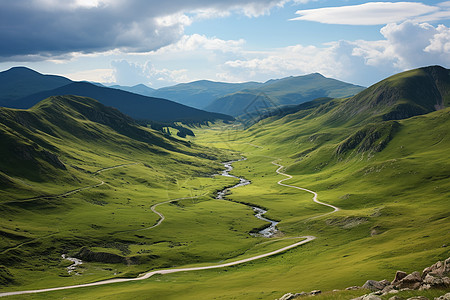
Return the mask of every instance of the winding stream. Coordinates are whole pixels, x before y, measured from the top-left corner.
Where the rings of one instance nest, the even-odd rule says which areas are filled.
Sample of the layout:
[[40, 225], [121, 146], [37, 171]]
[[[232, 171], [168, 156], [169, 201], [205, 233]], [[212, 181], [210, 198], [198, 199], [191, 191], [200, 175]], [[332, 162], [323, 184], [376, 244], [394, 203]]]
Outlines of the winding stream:
[[[279, 230], [275, 227], [279, 222], [269, 219], [263, 216], [267, 211], [259, 207], [253, 206], [245, 203], [241, 203], [253, 209], [255, 213], [255, 217], [259, 219], [270, 223], [271, 224], [261, 230], [257, 233], [251, 233], [251, 235], [256, 236], [260, 236], [269, 238], [274, 236]], [[227, 188], [217, 193], [216, 199], [225, 200], [229, 201], [225, 197], [231, 189], [251, 184], [252, 182], [242, 177], [238, 177], [230, 174], [233, 169], [232, 164], [235, 162], [246, 160], [246, 158], [241, 158], [243, 159], [226, 162], [222, 163], [226, 169], [219, 174], [222, 176], [230, 177], [234, 178], [239, 179], [239, 183], [233, 186]]]

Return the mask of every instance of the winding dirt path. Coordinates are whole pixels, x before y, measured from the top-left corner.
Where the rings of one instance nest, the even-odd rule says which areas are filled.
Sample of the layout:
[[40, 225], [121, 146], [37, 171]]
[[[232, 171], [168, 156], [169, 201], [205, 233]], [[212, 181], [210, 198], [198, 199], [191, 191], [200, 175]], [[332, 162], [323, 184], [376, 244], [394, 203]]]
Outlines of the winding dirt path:
[[[84, 187], [65, 192], [61, 194], [53, 195], [47, 195], [34, 197], [11, 201], [5, 202], [3, 203], [11, 203], [19, 201], [27, 201], [43, 199], [53, 199], [57, 198], [64, 197], [80, 192], [84, 190], [95, 188], [103, 185], [106, 184], [102, 179], [101, 182], [97, 184]], [[139, 164], [137, 163], [130, 163], [128, 164], [123, 164], [105, 168], [98, 170], [93, 173], [93, 175], [97, 175], [102, 172], [122, 167]]]
[[282, 172], [280, 171], [285, 167], [275, 162], [271, 163], [279, 167], [276, 171], [276, 173], [287, 177], [287, 178], [280, 180], [276, 183], [283, 186], [297, 189], [305, 191], [313, 194], [313, 201], [318, 204], [333, 208], [333, 211], [310, 218], [311, 219], [320, 217], [336, 212], [340, 210], [341, 209], [337, 207], [330, 204], [324, 203], [318, 200], [318, 195], [317, 193], [313, 191], [308, 189], [282, 183], [282, 182], [293, 178], [294, 177], [290, 175]]
[[313, 236], [298, 237], [300, 238], [304, 238], [304, 240], [271, 252], [248, 258], [232, 262], [214, 265], [199, 267], [180, 268], [170, 269], [157, 270], [142, 274], [136, 278], [120, 278], [85, 284], [76, 285], [52, 288], [35, 290], [23, 291], [0, 293], [0, 297], [7, 296], [36, 293], [47, 292], [69, 289], [85, 287], [89, 287], [109, 284], [134, 281], [144, 280], [149, 278], [154, 275], [159, 274], [168, 274], [180, 272], [184, 272], [204, 270], [228, 267], [240, 264], [275, 255], [304, 244], [310, 242], [316, 238]]
[[[166, 269], [153, 271], [141, 274], [135, 278], [119, 278], [84, 284], [51, 288], [34, 290], [9, 292], [0, 293], [0, 297], [17, 295], [38, 293], [85, 287], [97, 286], [115, 283], [127, 282], [143, 280], [147, 279], [156, 274], [168, 274], [180, 272], [187, 272], [221, 268], [233, 266], [253, 261], [278, 254], [310, 242], [317, 238], [314, 236], [302, 236], [297, 238], [302, 238], [303, 240], [273, 251], [248, 258], [226, 263], [209, 265], [210, 266], [180, 268]], [[330, 207], [334, 209], [332, 212], [320, 215], [323, 216], [340, 210], [338, 207], [318, 201], [317, 198], [318, 196], [316, 192], [303, 188], [291, 185], [283, 184], [282, 182], [293, 177], [280, 171], [285, 166], [272, 162], [275, 165], [279, 167], [276, 171], [276, 173], [288, 177], [277, 182], [280, 185], [297, 189], [309, 192], [314, 195], [313, 199], [316, 203]], [[152, 211], [160, 216], [160, 220], [156, 224], [151, 227], [142, 229], [140, 230], [150, 229], [160, 225], [164, 220], [165, 218], [163, 214], [158, 212], [155, 208], [160, 205], [179, 200], [197, 198], [195, 197], [190, 197], [174, 199], [156, 204], [151, 207]]]
[[206, 193], [204, 193], [204, 194], [196, 196], [173, 199], [155, 204], [156, 205], [151, 206], [151, 210], [160, 217], [160, 218], [156, 224], [150, 227], [140, 229], [137, 231], [148, 230], [154, 228], [158, 226], [165, 220], [165, 216], [161, 213], [156, 210], [156, 208], [157, 206], [165, 204], [182, 200], [195, 199], [202, 196], [206, 195]]

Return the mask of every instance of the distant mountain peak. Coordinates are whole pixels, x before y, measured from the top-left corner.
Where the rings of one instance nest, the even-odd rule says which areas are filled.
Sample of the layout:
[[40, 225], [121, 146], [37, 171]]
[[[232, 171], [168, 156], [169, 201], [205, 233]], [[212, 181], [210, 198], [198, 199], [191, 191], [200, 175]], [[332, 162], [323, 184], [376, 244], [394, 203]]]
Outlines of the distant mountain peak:
[[27, 72], [37, 74], [42, 74], [34, 70], [24, 66], [16, 66], [18, 67], [13, 67], [3, 72]]

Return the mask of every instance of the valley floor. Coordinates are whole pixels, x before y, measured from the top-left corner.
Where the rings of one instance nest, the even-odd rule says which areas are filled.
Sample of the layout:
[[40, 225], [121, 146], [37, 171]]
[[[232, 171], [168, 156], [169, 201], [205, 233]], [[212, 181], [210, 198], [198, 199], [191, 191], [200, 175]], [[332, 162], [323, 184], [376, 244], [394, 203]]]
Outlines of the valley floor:
[[[443, 246], [449, 242], [448, 184], [435, 180], [433, 187], [437, 192], [429, 193], [429, 186], [423, 186], [423, 193], [397, 185], [392, 178], [406, 176], [414, 171], [414, 163], [427, 157], [416, 156], [408, 166], [390, 158], [372, 162], [365, 167], [355, 161], [334, 168], [309, 170], [308, 158], [299, 159], [286, 150], [281, 150], [277, 143], [249, 136], [231, 125], [196, 128], [195, 143], [244, 155], [247, 160], [234, 163], [233, 174], [249, 179], [253, 184], [233, 189], [225, 201], [215, 199], [215, 192], [236, 183], [236, 179], [193, 175], [176, 178], [165, 175], [165, 179], [173, 182], [168, 186], [152, 187], [156, 182], [146, 181], [147, 189], [142, 191], [142, 179], [159, 177], [142, 164], [125, 163], [112, 168], [105, 166], [97, 176], [104, 184], [93, 189], [78, 189], [76, 193], [53, 196], [69, 200], [82, 201], [86, 198], [104, 201], [117, 197], [114, 207], [109, 204], [99, 205], [98, 209], [105, 210], [105, 220], [100, 220], [84, 211], [72, 207], [70, 215], [80, 214], [84, 219], [72, 224], [89, 224], [90, 228], [72, 228], [91, 233], [101, 228], [99, 233], [111, 232], [117, 245], [108, 245], [107, 241], [91, 239], [91, 251], [106, 252], [129, 257], [140, 256], [141, 264], [115, 264], [94, 262], [88, 263], [79, 270], [81, 275], [55, 276], [51, 273], [58, 269], [64, 274], [65, 263], [59, 259], [40, 269], [13, 271], [15, 276], [32, 276], [21, 284], [0, 288], [2, 292], [43, 289], [47, 287], [76, 286], [81, 288], [47, 291], [37, 294], [22, 294], [9, 297], [24, 299], [112, 299], [252, 299], [276, 299], [288, 292], [299, 291], [342, 289], [352, 285], [361, 285], [368, 279], [382, 280], [400, 268], [407, 272], [421, 269], [433, 262], [450, 256], [448, 248]], [[278, 227], [283, 236], [274, 238], [252, 237], [249, 233], [252, 229], [264, 226], [265, 222], [254, 218], [252, 209], [240, 203], [256, 205], [267, 210], [267, 218], [280, 221]], [[364, 291], [346, 292], [345, 297], [362, 295]], [[115, 277], [113, 271], [119, 278], [107, 282], [102, 279]], [[127, 211], [127, 199], [135, 204]], [[127, 251], [122, 251], [119, 244], [128, 246]], [[10, 252], [21, 245], [10, 245]], [[120, 195], [114, 197], [114, 189], [119, 190]], [[39, 217], [34, 224], [43, 224]], [[42, 244], [47, 240], [42, 232]], [[44, 263], [35, 261], [35, 266]], [[298, 238], [307, 238], [298, 242]]]

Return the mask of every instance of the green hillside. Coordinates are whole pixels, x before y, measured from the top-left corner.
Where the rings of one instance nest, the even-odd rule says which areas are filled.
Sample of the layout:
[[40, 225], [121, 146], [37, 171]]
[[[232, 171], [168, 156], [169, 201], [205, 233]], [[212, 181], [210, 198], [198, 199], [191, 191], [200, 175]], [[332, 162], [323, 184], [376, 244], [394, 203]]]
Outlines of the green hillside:
[[416, 115], [425, 114], [446, 107], [450, 107], [450, 70], [439, 66], [430, 66], [401, 73], [390, 77], [370, 87], [347, 101], [337, 109], [333, 116], [332, 120], [352, 123], [356, 123], [365, 120], [371, 121], [405, 119]]
[[[133, 276], [153, 268], [219, 259], [221, 257], [234, 256], [233, 252], [249, 245], [237, 242], [258, 222], [236, 223], [236, 217], [245, 219], [251, 212], [244, 206], [212, 202], [213, 192], [229, 184], [232, 179], [212, 176], [224, 167], [218, 162], [230, 159], [228, 153], [191, 144], [140, 126], [127, 116], [92, 99], [74, 96], [57, 96], [46, 99], [29, 110], [0, 109], [0, 209], [2, 216], [0, 223], [0, 274], [1, 290], [20, 289], [24, 286], [65, 285], [77, 282], [87, 282], [115, 276]], [[86, 276], [69, 276], [66, 267], [71, 263], [61, 258], [61, 254], [74, 255], [82, 250], [91, 256], [79, 271]], [[169, 221], [155, 230], [142, 230], [155, 224], [159, 217], [149, 209], [154, 204], [178, 198], [186, 198], [161, 208]], [[205, 230], [204, 223], [215, 220], [220, 211], [222, 224]], [[228, 230], [231, 223], [243, 234]], [[222, 236], [216, 241], [211, 241], [207, 236]], [[224, 248], [223, 241], [230, 245]], [[197, 218], [205, 219], [198, 223]]]
[[[107, 117], [89, 112], [107, 109], [92, 103], [86, 110], [78, 100], [69, 105], [54, 100], [40, 104], [27, 112], [44, 116], [53, 109], [75, 117], [75, 123], [33, 127], [27, 138], [39, 146], [32, 146], [39, 163], [56, 174], [72, 174], [72, 177], [55, 176], [59, 182], [37, 181], [4, 173], [1, 182], [12, 190], [27, 194], [2, 203], [0, 209], [9, 217], [1, 220], [4, 239], [0, 253], [0, 274], [5, 285], [0, 291], [35, 289], [91, 282], [112, 277], [134, 277], [145, 271], [164, 268], [208, 266], [257, 255], [292, 244], [303, 236], [315, 236], [316, 240], [276, 255], [229, 267], [155, 275], [144, 280], [34, 294], [31, 298], [101, 299], [276, 299], [287, 293], [316, 290], [329, 291], [363, 284], [367, 280], [391, 279], [397, 270], [412, 272], [449, 257], [450, 213], [448, 202], [450, 198], [450, 110], [447, 106], [449, 89], [448, 70], [440, 67], [427, 67], [395, 75], [350, 98], [342, 99], [322, 99], [275, 112], [245, 130], [240, 123], [224, 123], [192, 128], [196, 135], [183, 142], [165, 137], [124, 120], [117, 126]], [[241, 155], [248, 159], [233, 163], [233, 174], [250, 180], [251, 184], [232, 189], [226, 197], [229, 201], [214, 199], [214, 192], [235, 183], [237, 179], [210, 175], [222, 167], [219, 163], [234, 154], [235, 159]], [[280, 221], [277, 226], [280, 232], [272, 238], [254, 237], [248, 233], [268, 223], [253, 217], [253, 212], [245, 203], [266, 209], [265, 217]], [[64, 268], [69, 263], [59, 258], [62, 253], [82, 256], [86, 263], [77, 269], [81, 275], [69, 275]], [[38, 198], [37, 187], [53, 195], [85, 186], [97, 186], [60, 198]], [[367, 293], [363, 290], [327, 294], [317, 299], [348, 299]], [[162, 201], [166, 204], [157, 207], [166, 217], [161, 226], [146, 230], [159, 220], [149, 207]], [[424, 108], [408, 116], [397, 108], [400, 103]], [[54, 153], [67, 170], [52, 165], [42, 150]], [[339, 212], [312, 201], [313, 195], [306, 190], [317, 192], [319, 201], [339, 207]], [[148, 131], [151, 135], [145, 140], [129, 139], [136, 130]], [[281, 170], [293, 178], [278, 173], [275, 163], [285, 166]], [[20, 128], [36, 121], [17, 121]], [[162, 146], [152, 146], [157, 135]], [[19, 120], [15, 114], [21, 110], [5, 110]], [[90, 139], [101, 131], [109, 135]], [[117, 111], [106, 110], [108, 117]], [[69, 184], [70, 177], [79, 180]], [[180, 197], [185, 199], [167, 203]]]
[[284, 105], [294, 105], [299, 104], [319, 98], [324, 97], [338, 98], [352, 96], [364, 89], [363, 87], [354, 85], [322, 76], [321, 74], [316, 73], [308, 75], [293, 77], [289, 77], [277, 80], [271, 80], [259, 87], [251, 89], [246, 89], [217, 99], [204, 109], [206, 110], [228, 114], [235, 116], [247, 115], [257, 111]]

